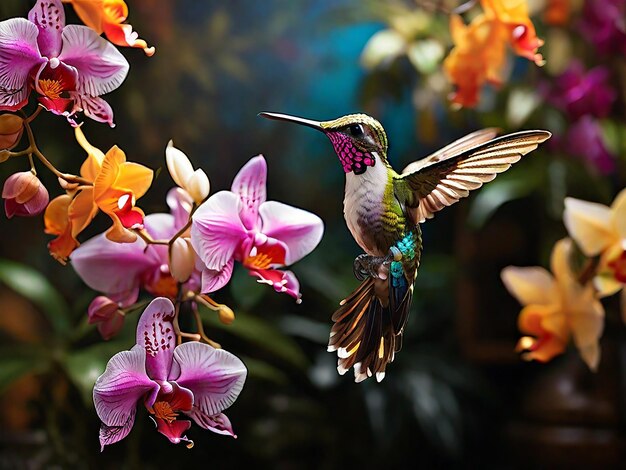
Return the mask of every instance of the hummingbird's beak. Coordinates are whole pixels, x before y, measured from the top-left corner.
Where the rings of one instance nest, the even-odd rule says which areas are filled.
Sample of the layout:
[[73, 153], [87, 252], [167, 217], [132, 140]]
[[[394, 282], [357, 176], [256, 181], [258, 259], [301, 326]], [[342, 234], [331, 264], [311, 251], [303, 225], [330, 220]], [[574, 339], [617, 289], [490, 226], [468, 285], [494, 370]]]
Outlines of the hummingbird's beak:
[[265, 118], [273, 120], [283, 121], [290, 122], [310, 127], [320, 131], [324, 130], [320, 122], [298, 117], [284, 114], [264, 112], [258, 113], [258, 115]]

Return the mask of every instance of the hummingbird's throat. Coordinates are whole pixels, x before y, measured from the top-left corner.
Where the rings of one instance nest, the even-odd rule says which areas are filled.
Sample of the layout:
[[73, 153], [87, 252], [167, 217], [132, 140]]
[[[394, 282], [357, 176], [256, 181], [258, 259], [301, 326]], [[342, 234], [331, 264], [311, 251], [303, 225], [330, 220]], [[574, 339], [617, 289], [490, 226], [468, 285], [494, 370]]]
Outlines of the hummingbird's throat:
[[345, 173], [354, 173], [358, 175], [364, 173], [368, 166], [375, 166], [375, 157], [369, 153], [358, 149], [351, 138], [345, 134], [340, 132], [328, 132], [328, 136], [332, 143], [335, 151], [340, 160], [342, 167]]

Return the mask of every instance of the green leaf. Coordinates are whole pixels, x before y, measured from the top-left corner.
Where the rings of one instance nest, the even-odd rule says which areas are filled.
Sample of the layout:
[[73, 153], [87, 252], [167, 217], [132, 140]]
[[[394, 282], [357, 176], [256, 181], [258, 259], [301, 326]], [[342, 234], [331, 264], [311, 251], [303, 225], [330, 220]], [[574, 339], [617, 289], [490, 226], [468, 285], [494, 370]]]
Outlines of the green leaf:
[[62, 363], [70, 379], [77, 388], [86, 406], [92, 407], [92, 392], [96, 379], [103, 373], [110, 358], [118, 352], [130, 349], [132, 345], [127, 342], [116, 341], [112, 342], [101, 343], [81, 350], [75, 351], [65, 357], [62, 361]]
[[248, 314], [237, 312], [235, 320], [232, 324], [228, 325], [222, 324], [217, 317], [216, 313], [203, 306], [199, 306], [205, 323], [211, 327], [220, 329], [245, 340], [250, 343], [260, 347], [281, 359], [301, 369], [305, 369], [308, 365], [308, 360], [297, 343], [293, 339], [286, 335], [269, 322]]
[[30, 267], [20, 263], [4, 259], [0, 259], [0, 281], [19, 294], [25, 297], [38, 307], [41, 312], [45, 314], [55, 331], [63, 336], [70, 331], [69, 307], [61, 295], [53, 286], [42, 274]]

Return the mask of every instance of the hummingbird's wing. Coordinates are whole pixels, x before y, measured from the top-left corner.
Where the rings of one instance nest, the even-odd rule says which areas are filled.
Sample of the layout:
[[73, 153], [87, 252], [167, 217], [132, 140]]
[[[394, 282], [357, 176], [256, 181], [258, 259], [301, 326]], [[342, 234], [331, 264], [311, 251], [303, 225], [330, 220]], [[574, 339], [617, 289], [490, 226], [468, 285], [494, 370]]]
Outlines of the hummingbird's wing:
[[462, 198], [468, 196], [470, 190], [476, 189], [495, 178], [497, 174], [505, 171], [523, 156], [536, 149], [539, 144], [550, 138], [551, 132], [540, 130], [523, 131], [495, 138], [486, 142], [484, 141], [495, 130], [487, 129], [469, 135], [429, 157], [409, 165], [402, 174], [396, 177], [400, 181], [406, 185], [407, 191], [405, 204], [408, 214], [415, 223], [420, 223], [434, 216], [434, 213], [456, 202]]
[[415, 172], [426, 166], [439, 161], [447, 159], [452, 156], [458, 155], [466, 150], [491, 140], [495, 138], [501, 130], [498, 128], [487, 128], [473, 132], [467, 135], [438, 150], [432, 154], [419, 160], [412, 162], [402, 170], [402, 174], [407, 174]]

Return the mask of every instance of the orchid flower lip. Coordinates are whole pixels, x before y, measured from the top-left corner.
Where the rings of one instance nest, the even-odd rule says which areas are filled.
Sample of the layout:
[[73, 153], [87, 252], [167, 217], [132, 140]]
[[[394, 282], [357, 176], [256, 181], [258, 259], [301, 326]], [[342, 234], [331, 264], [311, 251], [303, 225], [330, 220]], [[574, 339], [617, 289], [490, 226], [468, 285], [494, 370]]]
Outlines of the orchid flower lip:
[[323, 127], [322, 127], [320, 122], [303, 118], [298, 117], [285, 114], [266, 112], [262, 112], [257, 115], [272, 120], [291, 122], [313, 128], [320, 131], [323, 131]]

